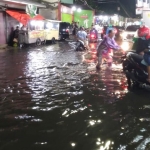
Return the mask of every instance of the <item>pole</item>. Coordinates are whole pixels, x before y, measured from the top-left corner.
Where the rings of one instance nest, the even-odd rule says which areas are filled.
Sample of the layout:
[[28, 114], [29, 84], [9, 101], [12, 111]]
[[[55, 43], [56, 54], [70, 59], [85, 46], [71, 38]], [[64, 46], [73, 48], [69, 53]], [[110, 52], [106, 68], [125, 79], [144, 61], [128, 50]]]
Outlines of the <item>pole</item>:
[[61, 21], [61, 2], [58, 2], [58, 20]]

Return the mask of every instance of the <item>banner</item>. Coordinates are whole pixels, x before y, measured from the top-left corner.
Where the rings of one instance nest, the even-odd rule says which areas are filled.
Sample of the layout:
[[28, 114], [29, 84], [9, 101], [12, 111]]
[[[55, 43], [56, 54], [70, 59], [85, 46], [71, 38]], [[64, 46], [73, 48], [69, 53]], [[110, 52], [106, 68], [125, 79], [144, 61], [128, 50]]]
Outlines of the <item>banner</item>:
[[93, 20], [93, 11], [89, 10], [83, 10], [80, 12], [75, 12], [74, 15], [74, 20], [75, 22], [79, 22], [80, 27], [81, 26], [84, 26], [86, 28], [90, 28], [92, 24]]
[[26, 13], [30, 15], [30, 17], [33, 17], [37, 15], [37, 7], [34, 5], [29, 5], [31, 4], [27, 5], [26, 6]]

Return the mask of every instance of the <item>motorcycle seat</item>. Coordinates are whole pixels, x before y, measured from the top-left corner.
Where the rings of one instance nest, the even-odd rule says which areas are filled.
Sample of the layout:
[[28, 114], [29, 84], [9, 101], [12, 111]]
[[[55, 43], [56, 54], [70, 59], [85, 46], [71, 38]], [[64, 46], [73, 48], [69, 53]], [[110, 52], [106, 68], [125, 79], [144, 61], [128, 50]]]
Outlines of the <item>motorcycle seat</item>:
[[135, 53], [133, 53], [129, 56], [131, 56], [133, 60], [139, 64], [141, 64], [142, 59], [143, 61], [143, 56], [139, 55]]
[[145, 64], [143, 64], [143, 56], [133, 53], [134, 54], [130, 54], [132, 55], [132, 59], [137, 63], [138, 63], [139, 67], [140, 65], [146, 72], [147, 69]]

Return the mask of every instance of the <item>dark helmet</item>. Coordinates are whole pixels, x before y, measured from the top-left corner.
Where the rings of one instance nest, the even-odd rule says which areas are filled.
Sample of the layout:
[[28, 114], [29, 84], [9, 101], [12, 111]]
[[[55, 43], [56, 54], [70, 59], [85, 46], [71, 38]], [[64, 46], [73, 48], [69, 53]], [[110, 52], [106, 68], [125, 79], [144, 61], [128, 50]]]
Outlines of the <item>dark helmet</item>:
[[150, 39], [150, 29], [148, 28], [149, 27], [143, 26], [139, 28], [138, 33], [138, 37], [144, 37], [146, 39]]

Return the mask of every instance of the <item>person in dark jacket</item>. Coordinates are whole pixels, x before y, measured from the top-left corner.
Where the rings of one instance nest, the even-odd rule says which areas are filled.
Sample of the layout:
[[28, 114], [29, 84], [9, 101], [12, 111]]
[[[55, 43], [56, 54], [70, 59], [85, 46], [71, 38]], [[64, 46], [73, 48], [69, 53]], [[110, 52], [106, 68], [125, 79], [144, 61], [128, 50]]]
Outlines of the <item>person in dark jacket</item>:
[[17, 26], [13, 33], [13, 46], [15, 46], [16, 47], [18, 42], [19, 30], [19, 26]]
[[18, 43], [20, 48], [22, 48], [22, 47], [25, 42], [25, 41], [26, 27], [25, 29], [24, 25], [21, 29], [20, 31], [19, 29], [18, 39]]

